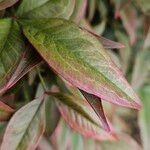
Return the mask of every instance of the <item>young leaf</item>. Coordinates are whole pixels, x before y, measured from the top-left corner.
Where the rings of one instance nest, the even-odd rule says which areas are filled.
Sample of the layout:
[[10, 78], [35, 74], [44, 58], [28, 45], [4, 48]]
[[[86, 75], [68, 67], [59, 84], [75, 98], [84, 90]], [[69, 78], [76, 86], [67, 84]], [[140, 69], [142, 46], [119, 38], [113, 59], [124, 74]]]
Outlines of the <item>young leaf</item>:
[[140, 91], [141, 99], [143, 103], [143, 108], [140, 113], [139, 118], [140, 130], [141, 128], [140, 132], [141, 131], [142, 140], [144, 148], [144, 150], [149, 150], [150, 138], [150, 119], [149, 115], [150, 105], [150, 99], [149, 101], [150, 95], [150, 85], [147, 85], [143, 87]]
[[4, 0], [0, 1], [0, 10], [6, 9], [6, 8], [10, 7], [19, 1], [20, 0]]
[[14, 110], [12, 108], [1, 101], [0, 102], [0, 121], [7, 121], [14, 112]]
[[105, 115], [104, 112], [101, 100], [100, 98], [95, 96], [96, 95], [89, 94], [81, 90], [80, 90], [83, 95], [88, 102], [91, 106], [97, 115], [100, 119], [102, 123], [103, 127], [106, 131], [110, 131], [110, 127], [109, 126]]
[[64, 18], [68, 19], [71, 15], [73, 11], [75, 3], [75, 0], [42, 0], [22, 0], [22, 1], [17, 10], [15, 15], [18, 17], [25, 18], [37, 18], [35, 19], [44, 18]]
[[36, 99], [23, 107], [15, 113], [13, 117], [11, 119], [6, 129], [1, 147], [1, 150], [6, 150], [11, 148], [11, 150], [15, 150], [34, 149], [37, 145], [39, 140], [43, 133], [45, 129], [45, 104], [43, 100], [43, 96], [41, 99], [41, 97], [37, 99]]
[[22, 21], [22, 23], [24, 26], [24, 33], [28, 39], [33, 45], [49, 65], [51, 67], [59, 74], [73, 85], [86, 92], [97, 96], [105, 100], [119, 105], [133, 108], [138, 109], [140, 108], [140, 104], [139, 99], [133, 90], [127, 82], [120, 71], [117, 67], [112, 61], [100, 42], [93, 35], [88, 32], [84, 31], [72, 22], [61, 19], [48, 19], [42, 20], [38, 20]]
[[102, 125], [97, 116], [93, 110], [88, 104], [88, 103], [80, 98], [75, 97], [71, 95], [63, 94], [55, 94], [55, 99], [61, 114], [64, 119], [70, 126], [73, 129], [86, 137], [90, 137], [94, 139], [101, 140], [114, 139], [113, 134], [112, 132], [108, 133], [102, 129]]

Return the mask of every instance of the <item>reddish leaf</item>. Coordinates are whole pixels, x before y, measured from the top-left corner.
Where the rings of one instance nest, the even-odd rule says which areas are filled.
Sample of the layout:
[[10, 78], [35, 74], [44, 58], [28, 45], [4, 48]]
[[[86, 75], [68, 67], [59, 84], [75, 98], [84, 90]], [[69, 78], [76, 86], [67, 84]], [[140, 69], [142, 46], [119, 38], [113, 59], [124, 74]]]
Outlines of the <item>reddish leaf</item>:
[[88, 102], [91, 106], [97, 115], [100, 119], [102, 123], [104, 129], [109, 132], [110, 131], [110, 127], [109, 126], [105, 115], [104, 112], [101, 99], [98, 97], [94, 95], [90, 94], [88, 94], [88, 93], [81, 90], [80, 90], [83, 95]]

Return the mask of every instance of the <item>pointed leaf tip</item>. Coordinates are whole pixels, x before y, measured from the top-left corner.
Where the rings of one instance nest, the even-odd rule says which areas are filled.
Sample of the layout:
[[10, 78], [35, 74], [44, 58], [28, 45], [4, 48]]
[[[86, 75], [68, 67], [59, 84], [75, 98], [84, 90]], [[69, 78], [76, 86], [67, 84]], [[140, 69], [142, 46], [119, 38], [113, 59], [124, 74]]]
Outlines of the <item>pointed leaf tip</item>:
[[111, 131], [108, 123], [107, 120], [106, 116], [105, 116], [101, 100], [100, 98], [94, 95], [88, 93], [84, 91], [80, 90], [80, 91], [90, 105], [93, 109], [99, 118], [101, 123], [102, 123], [103, 128], [108, 132], [109, 132]]

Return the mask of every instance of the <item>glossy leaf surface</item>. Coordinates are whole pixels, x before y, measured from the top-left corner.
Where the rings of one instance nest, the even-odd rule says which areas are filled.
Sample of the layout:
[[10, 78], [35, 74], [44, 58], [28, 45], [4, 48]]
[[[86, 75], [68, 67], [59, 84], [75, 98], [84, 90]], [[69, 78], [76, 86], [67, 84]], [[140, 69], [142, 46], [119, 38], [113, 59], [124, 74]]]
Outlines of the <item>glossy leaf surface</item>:
[[59, 74], [65, 79], [75, 86], [89, 93], [97, 96], [105, 100], [119, 105], [138, 109], [140, 108], [139, 99], [135, 93], [125, 79], [120, 71], [112, 61], [100, 42], [93, 35], [88, 32], [84, 31], [77, 26], [72, 22], [60, 19], [49, 19], [47, 20], [32, 20], [28, 22], [21, 22], [24, 26], [24, 32], [29, 41], [30, 41], [40, 54], [45, 60], [49, 65], [51, 67]]

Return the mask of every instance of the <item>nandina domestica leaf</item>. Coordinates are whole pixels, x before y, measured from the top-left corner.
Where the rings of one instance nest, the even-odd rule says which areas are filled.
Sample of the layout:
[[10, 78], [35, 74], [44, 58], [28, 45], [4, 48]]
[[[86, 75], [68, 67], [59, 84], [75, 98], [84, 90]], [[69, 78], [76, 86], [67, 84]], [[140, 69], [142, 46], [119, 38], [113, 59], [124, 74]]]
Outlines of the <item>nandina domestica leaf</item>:
[[51, 67], [66, 80], [70, 82], [73, 85], [86, 92], [97, 96], [107, 101], [123, 106], [138, 109], [140, 108], [140, 104], [139, 99], [133, 90], [127, 82], [123, 75], [117, 67], [112, 61], [106, 51], [101, 44], [98, 39], [88, 32], [84, 31], [72, 22], [61, 19], [37, 19], [39, 20], [22, 21], [23, 29], [24, 29], [24, 33], [28, 39], [41, 55], [49, 65]]
[[98, 117], [88, 103], [86, 103], [86, 101], [78, 97], [75, 97], [75, 95], [61, 94], [57, 93], [59, 94], [53, 94], [54, 97], [61, 114], [64, 119], [70, 126], [73, 129], [86, 137], [89, 137], [98, 140], [111, 140], [115, 139], [115, 135], [114, 137], [113, 132], [109, 132], [109, 133], [104, 130], [103, 129], [102, 125]]
[[23, 18], [42, 18], [64, 18], [68, 19], [71, 15], [73, 12], [73, 11], [75, 4], [75, 0], [42, 0], [22, 0], [22, 1], [19, 6], [15, 14], [15, 16]]
[[103, 127], [106, 131], [110, 131], [110, 127], [109, 126], [105, 115], [104, 112], [101, 100], [100, 98], [95, 96], [96, 95], [89, 94], [81, 90], [80, 90], [83, 95], [88, 102], [91, 106], [100, 119], [102, 123]]
[[43, 97], [39, 97], [41, 98], [36, 99], [23, 107], [15, 113], [13, 117], [11, 119], [6, 129], [1, 147], [1, 150], [5, 150], [9, 149], [14, 150], [18, 150], [35, 149], [35, 148], [37, 145], [39, 140], [45, 129], [45, 104], [43, 100]]
[[41, 61], [40, 57], [34, 52], [31, 50], [30, 46], [25, 46], [23, 35], [22, 36], [21, 30], [17, 22], [11, 19], [1, 19], [0, 22], [0, 67], [0, 95], [1, 95], [9, 89], [23, 76], [32, 68]]
[[1, 101], [0, 102], [0, 122], [3, 121], [7, 121], [14, 112], [14, 110], [12, 108]]
[[4, 0], [0, 1], [0, 10], [6, 9], [6, 8], [10, 7], [19, 1], [20, 0]]

